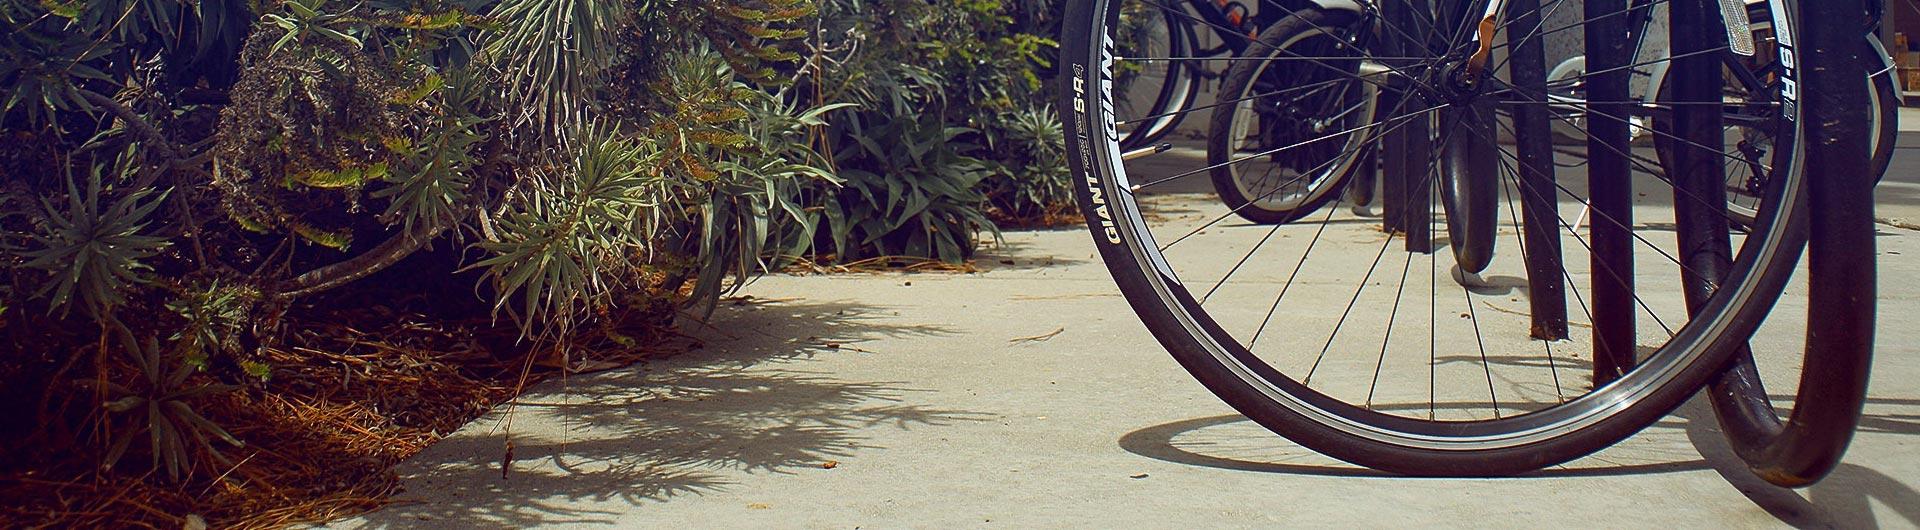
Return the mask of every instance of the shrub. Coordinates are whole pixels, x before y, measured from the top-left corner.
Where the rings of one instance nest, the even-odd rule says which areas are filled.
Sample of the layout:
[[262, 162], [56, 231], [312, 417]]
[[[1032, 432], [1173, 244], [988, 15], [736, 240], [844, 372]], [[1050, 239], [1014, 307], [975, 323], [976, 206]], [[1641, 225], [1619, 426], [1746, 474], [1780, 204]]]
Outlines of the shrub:
[[826, 250], [845, 261], [877, 256], [904, 255], [958, 261], [970, 256], [980, 232], [997, 236], [997, 226], [983, 213], [990, 203], [1008, 216], [1021, 216], [1065, 202], [1062, 167], [1046, 165], [1063, 146], [1063, 138], [1047, 134], [1045, 104], [1054, 43], [1046, 37], [1049, 6], [1034, 0], [974, 0], [944, 4], [907, 0], [829, 0], [824, 3], [812, 64], [817, 67], [808, 87], [816, 101], [845, 101], [860, 105], [821, 131], [820, 148], [833, 159], [835, 171], [848, 181], [842, 190], [815, 190], [824, 204]]
[[[72, 355], [0, 357], [0, 371], [97, 380], [92, 392], [146, 399], [151, 445], [169, 477], [193, 472], [195, 456], [215, 454], [178, 443], [208, 431], [190, 407], [205, 393], [164, 391], [203, 377], [258, 384], [273, 372], [253, 351], [290, 337], [279, 317], [289, 306], [397, 266], [460, 269], [524, 335], [555, 341], [632, 294], [709, 304], [759, 270], [770, 241], [811, 226], [796, 198], [801, 188], [830, 179], [825, 160], [807, 148], [805, 134], [836, 107], [787, 105], [773, 94], [799, 31], [789, 28], [815, 9], [803, 0], [461, 0], [446, 2], [309, 0], [166, 2], [108, 0], [97, 2], [0, 2], [0, 130], [24, 141], [0, 150], [8, 186], [0, 204], [0, 294], [0, 329], [9, 333], [47, 324], [99, 332], [100, 339], [63, 335], [4, 341], [52, 351], [95, 350], [92, 362], [70, 371]], [[460, 264], [407, 258], [432, 246], [451, 246]], [[98, 416], [81, 409], [68, 420], [121, 422], [125, 415]], [[95, 456], [118, 455], [128, 444], [117, 438]], [[66, 381], [48, 381], [53, 393], [72, 392]]]

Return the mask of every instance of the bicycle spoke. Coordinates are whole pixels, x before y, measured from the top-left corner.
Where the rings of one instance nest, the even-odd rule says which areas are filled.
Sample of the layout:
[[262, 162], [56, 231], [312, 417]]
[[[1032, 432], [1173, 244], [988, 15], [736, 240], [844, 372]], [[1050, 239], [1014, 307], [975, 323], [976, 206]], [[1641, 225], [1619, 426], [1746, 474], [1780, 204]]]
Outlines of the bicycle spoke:
[[[1327, 355], [1345, 322], [1367, 287], [1367, 283], [1382, 258], [1395, 240], [1393, 234], [1389, 234], [1352, 297], [1330, 333], [1325, 345], [1302, 381], [1302, 385], [1309, 385], [1313, 375]], [[1436, 182], [1441, 166], [1438, 162], [1441, 153], [1437, 149], [1431, 156], [1428, 166], [1429, 170], [1419, 185], [1421, 187], [1430, 187]], [[1456, 118], [1453, 124], [1458, 125], [1460, 120]], [[1411, 203], [1403, 206], [1403, 208], [1412, 207]], [[1278, 307], [1278, 299], [1274, 306]], [[1261, 327], [1265, 329], [1265, 321]], [[1283, 296], [1285, 291], [1284, 286], [1282, 290]]]
[[1329, 138], [1376, 128], [1391, 121], [1400, 121], [1395, 127], [1405, 123], [1412, 117], [1445, 108], [1451, 104], [1443, 104], [1420, 111], [1328, 134], [1318, 138], [1297, 143], [1212, 165], [1200, 168], [1130, 187], [1130, 191], [1136, 192], [1156, 185], [1256, 159], [1262, 158], [1307, 145]]
[[[1535, 38], [1542, 38], [1546, 36], [1575, 29], [1582, 28], [1591, 23], [1602, 18], [1610, 18], [1616, 16], [1624, 16], [1630, 13], [1630, 9], [1624, 9], [1599, 18], [1590, 18], [1578, 23], [1560, 27], [1540, 32]], [[1650, 9], [1657, 5], [1670, 3], [1673, 0], [1657, 0], [1646, 4], [1639, 8]], [[1499, 44], [1493, 48], [1498, 49], [1509, 47], [1514, 43], [1512, 40], [1507, 43]]]
[[1117, 122], [1117, 125], [1131, 125], [1160, 118], [1198, 111], [1251, 100], [1286, 95], [1305, 90], [1313, 90], [1321, 88], [1337, 83], [1344, 83], [1349, 81], [1344, 79], [1336, 79], [1327, 81], [1306, 85], [1229, 100], [1215, 102], [1210, 105], [1190, 107], [1182, 110], [1157, 114], [1135, 119]]
[[[1610, 217], [1606, 217], [1608, 221], [1626, 230], [1632, 238], [1639, 241], [1683, 270], [1687, 269], [1686, 265], [1659, 246], [1641, 236], [1631, 228], [1616, 221]], [[1671, 336], [1674, 332], [1645, 301], [1636, 294], [1632, 298], [1639, 307], [1655, 318], [1656, 322]], [[1592, 255], [1593, 249], [1570, 224], [1566, 223], [1564, 217], [1556, 216], [1561, 225]], [[1567, 195], [1588, 209], [1592, 209], [1592, 203], [1555, 181], [1554, 185], [1561, 193]], [[1626, 284], [1627, 279], [1610, 270], [1609, 274], [1616, 283]], [[1601, 212], [1595, 210], [1594, 215], [1600, 216]], [[1506, 166], [1509, 171], [1515, 170], [1510, 166]], [[1502, 165], [1506, 165], [1506, 160], [1502, 159]]]
[[[1647, 165], [1648, 161], [1658, 165], [1658, 161], [1649, 160], [1642, 156], [1607, 145], [1609, 152], [1623, 156], [1630, 162], [1632, 168], [1654, 177], [1667, 184], [1670, 188], [1683, 191], [1689, 197], [1703, 205], [1708, 205], [1706, 200], [1690, 193], [1686, 193], [1674, 184], [1664, 171], [1656, 171]], [[1636, 125], [1629, 120], [1624, 120], [1629, 127], [1638, 127], [1644, 130], [1653, 131], [1661, 135], [1684, 141], [1689, 144], [1708, 150], [1712, 148], [1648, 128]], [[1549, 115], [1553, 118], [1584, 133], [1588, 130], [1567, 117]], [[1738, 156], [1722, 151], [1713, 151], [1723, 157], [1741, 161]], [[1608, 114], [1589, 111], [1588, 115], [1612, 116]], [[1734, 220], [1729, 213], [1721, 212], [1721, 215], [1730, 221]], [[1505, 130], [1511, 134], [1518, 134], [1509, 126]], [[1773, 168], [1762, 165], [1763, 169], [1770, 173]]]
[[[1514, 202], [1514, 195], [1518, 192], [1517, 188], [1525, 186], [1519, 174], [1514, 172], [1502, 172], [1507, 178], [1501, 179], [1503, 196], [1505, 197], [1510, 221], [1515, 227], [1515, 240], [1522, 255], [1523, 262], [1531, 263], [1529, 246], [1525, 238], [1528, 234], [1524, 233], [1527, 229], [1519, 217], [1520, 208]], [[1556, 395], [1560, 402], [1565, 402], [1565, 394], [1558, 376], [1558, 368], [1554, 358], [1551, 344], [1553, 340], [1535, 338], [1543, 344]], [[1529, 290], [1529, 298], [1540, 295]], [[1564, 274], [1565, 265], [1557, 268]], [[1511, 183], [1514, 189], [1508, 188]], [[1529, 269], [1529, 275], [1534, 273]], [[1553, 235], [1557, 236], [1557, 229]]]
[[1492, 409], [1496, 419], [1501, 418], [1497, 390], [1494, 383], [1490, 361], [1488, 360], [1483, 332], [1481, 331], [1478, 318], [1471, 291], [1463, 284], [1460, 285], [1468, 310], [1468, 320], [1472, 325], [1473, 331], [1483, 370], [1486, 378]]
[[[1311, 177], [1339, 162], [1346, 157], [1354, 155], [1364, 150], [1365, 142], [1361, 144], [1348, 149], [1341, 154], [1284, 183], [1259, 197], [1231, 210], [1207, 223], [1188, 232], [1171, 243], [1162, 246], [1158, 249], [1163, 253], [1168, 249], [1229, 218], [1269, 198], [1274, 194], [1284, 189], [1288, 186], [1302, 179]], [[1130, 188], [1130, 192], [1134, 192], [1151, 185], [1184, 177], [1195, 173], [1191, 172]], [[1413, 121], [1409, 119], [1403, 119], [1398, 123], [1388, 129], [1388, 133]], [[1315, 142], [1343, 134], [1343, 132], [1295, 145], [1288, 148]], [[1227, 163], [1214, 165], [1203, 169], [1208, 171], [1233, 164], [1235, 160]], [[1371, 141], [1377, 143], [1379, 138], [1385, 135], [1377, 135], [1372, 137]], [[1385, 122], [1377, 122], [1366, 127], [1370, 127]], [[1255, 158], [1266, 155], [1262, 154], [1249, 158]], [[1248, 159], [1240, 159], [1244, 161]]]
[[1406, 253], [1406, 260], [1388, 319], [1388, 324], [1381, 341], [1381, 345], [1375, 368], [1373, 377], [1366, 400], [1366, 408], [1371, 409], [1373, 404], [1373, 400], [1378, 387], [1380, 373], [1384, 367], [1384, 362], [1392, 336], [1393, 327], [1395, 323], [1405, 288], [1414, 253]]

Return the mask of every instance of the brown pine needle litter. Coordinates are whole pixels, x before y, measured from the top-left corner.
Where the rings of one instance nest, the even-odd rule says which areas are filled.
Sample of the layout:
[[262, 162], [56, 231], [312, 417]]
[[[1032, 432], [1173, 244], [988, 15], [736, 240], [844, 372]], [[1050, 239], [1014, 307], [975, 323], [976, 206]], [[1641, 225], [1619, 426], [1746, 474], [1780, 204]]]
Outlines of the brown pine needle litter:
[[[172, 483], [149, 472], [96, 471], [94, 452], [45, 449], [47, 459], [17, 471], [0, 471], [0, 519], [39, 527], [181, 529], [196, 517], [212, 528], [265, 529], [336, 519], [382, 507], [399, 491], [393, 467], [479, 415], [512, 398], [528, 355], [552, 350], [515, 343], [516, 329], [483, 319], [448, 321], [417, 315], [371, 317], [350, 311], [301, 317], [287, 327], [296, 330], [285, 346], [262, 348], [260, 354], [273, 368], [270, 379], [197, 401], [199, 411], [246, 443], [245, 447], [221, 447], [228, 463], [208, 462], [182, 483]], [[698, 344], [665, 328], [656, 307], [611, 319], [620, 323], [578, 337], [567, 344], [571, 369], [625, 364], [694, 349]], [[143, 436], [122, 462], [123, 469], [146, 467]], [[528, 384], [566, 372], [545, 362], [534, 362]], [[380, 329], [359, 330], [334, 322], [385, 323]]]
[[[255, 360], [272, 367], [267, 380], [242, 382], [237, 390], [196, 399], [192, 406], [246, 444], [241, 447], [220, 446], [223, 460], [202, 455], [186, 479], [173, 483], [149, 470], [143, 432], [116, 470], [97, 470], [100, 448], [83, 446], [71, 451], [76, 433], [70, 429], [27, 441], [29, 451], [0, 458], [0, 521], [23, 522], [35, 528], [213, 528], [268, 529], [339, 519], [386, 506], [401, 489], [394, 467], [473, 419], [514, 399], [523, 388], [550, 378], [620, 366], [697, 349], [700, 343], [671, 329], [676, 306], [666, 301], [602, 310], [597, 328], [582, 330], [561, 345], [522, 343], [514, 325], [485, 318], [437, 317], [379, 307], [310, 308], [288, 312], [281, 324], [289, 333], [257, 351]], [[830, 265], [800, 259], [788, 272], [819, 274], [872, 273], [977, 273], [972, 263], [955, 264], [930, 259], [890, 256]], [[746, 306], [787, 301], [740, 296], [720, 300], [722, 304]], [[72, 410], [95, 396], [67, 391], [57, 401]], [[853, 345], [822, 341], [822, 347], [867, 353]], [[1047, 340], [1061, 332], [1019, 340]]]
[[953, 263], [931, 258], [904, 256], [881, 256], [844, 263], [834, 263], [832, 255], [819, 258], [803, 257], [792, 257], [793, 262], [783, 270], [790, 274], [834, 274], [867, 273], [871, 274], [897, 272], [926, 273], [936, 272], [947, 273], [974, 273], [980, 271], [973, 262]]
[[1061, 327], [1051, 332], [1035, 336], [1015, 338], [1007, 341], [1012, 344], [1018, 344], [1038, 342], [1043, 342], [1051, 339], [1063, 333], [1067, 328]]
[[1070, 229], [1084, 226], [1085, 220], [1077, 206], [1069, 201], [1054, 204], [1037, 211], [1029, 212], [1024, 215], [1017, 215], [999, 207], [991, 206], [986, 209], [986, 215], [1001, 229]]
[[[677, 305], [655, 298], [599, 310], [596, 326], [575, 331], [564, 343], [522, 342], [517, 326], [489, 318], [434, 316], [375, 305], [338, 304], [290, 310], [280, 323], [285, 333], [255, 351], [251, 360], [272, 367], [267, 379], [239, 381], [237, 390], [196, 398], [192, 407], [245, 443], [243, 447], [219, 446], [221, 459], [201, 454], [184, 480], [173, 482], [150, 470], [144, 431], [115, 470], [97, 469], [103, 450], [70, 426], [22, 441], [26, 450], [0, 456], [0, 520], [41, 528], [274, 528], [339, 519], [386, 506], [401, 489], [394, 467], [478, 416], [507, 403], [532, 384], [568, 374], [602, 370], [697, 349], [699, 342], [672, 329]], [[950, 263], [932, 259], [886, 256], [835, 265], [800, 259], [787, 272], [807, 274], [979, 272], [972, 263]], [[56, 396], [46, 413], [97, 417], [99, 409], [83, 405], [100, 400], [92, 391], [51, 391]], [[721, 304], [749, 306], [787, 301], [740, 296], [719, 300]], [[852, 344], [820, 341], [826, 348], [871, 353]], [[75, 354], [76, 362], [98, 362], [93, 348]], [[1060, 334], [1063, 330], [1011, 342], [1039, 342]], [[236, 384], [199, 373], [194, 381]], [[113, 371], [131, 373], [132, 367], [116, 365]]]

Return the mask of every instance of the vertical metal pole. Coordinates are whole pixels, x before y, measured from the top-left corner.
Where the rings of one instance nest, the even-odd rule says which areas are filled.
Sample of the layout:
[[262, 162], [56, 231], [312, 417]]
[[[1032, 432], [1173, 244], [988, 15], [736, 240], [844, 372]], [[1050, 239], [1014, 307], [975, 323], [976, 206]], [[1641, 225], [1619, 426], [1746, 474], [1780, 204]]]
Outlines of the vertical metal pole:
[[[1838, 466], [1859, 420], [1871, 368], [1877, 298], [1873, 188], [1875, 180], [1868, 163], [1869, 114], [1868, 95], [1860, 79], [1871, 67], [1858, 42], [1866, 6], [1858, 0], [1828, 0], [1799, 3], [1800, 39], [1796, 66], [1801, 74], [1802, 119], [1809, 216], [1807, 350], [1793, 416], [1776, 440], [1735, 439], [1735, 448], [1755, 472], [1777, 484], [1798, 486], [1812, 483]], [[1748, 359], [1743, 364], [1750, 381], [1757, 381]], [[1723, 392], [1724, 381], [1716, 383], [1715, 393]], [[1741, 412], [1715, 407], [1722, 414]]]
[[[1407, 133], [1401, 146], [1402, 155], [1407, 159], [1403, 192], [1405, 210], [1402, 218], [1406, 235], [1406, 251], [1429, 254], [1435, 250], [1433, 231], [1434, 187], [1439, 180], [1434, 174], [1434, 152], [1438, 147], [1433, 137], [1433, 127], [1430, 113], [1414, 117], [1405, 129]], [[1409, 92], [1407, 107], [1416, 110], [1426, 108], [1432, 104], [1418, 93]]]
[[[1405, 188], [1410, 172], [1410, 160], [1415, 157], [1405, 150], [1406, 138], [1411, 134], [1407, 126], [1391, 127], [1381, 141], [1381, 187], [1382, 229], [1390, 234], [1402, 231], [1405, 224], [1403, 220], [1407, 204]], [[1377, 108], [1387, 109], [1388, 118], [1412, 108], [1409, 103], [1403, 105], [1401, 95], [1412, 89], [1413, 84], [1397, 76], [1389, 77], [1389, 90], [1385, 91]], [[1383, 3], [1382, 10], [1387, 24], [1405, 28], [1413, 18], [1411, 0], [1390, 0]], [[1394, 56], [1406, 56], [1410, 45], [1390, 32], [1383, 32], [1382, 38], [1387, 44], [1387, 52]]]
[[1793, 416], [1805, 435], [1785, 441], [1777, 454], [1799, 456], [1775, 463], [1779, 470], [1805, 476], [1820, 477], [1837, 465], [1858, 423], [1870, 373], [1877, 307], [1876, 230], [1874, 223], [1874, 188], [1876, 177], [1869, 168], [1867, 142], [1870, 118], [1867, 94], [1859, 78], [1871, 64], [1859, 55], [1858, 32], [1865, 6], [1859, 0], [1827, 0], [1799, 3], [1804, 55], [1799, 65], [1806, 81], [1804, 118], [1810, 205], [1809, 281], [1808, 358], [1824, 361], [1805, 365], [1799, 388], [1817, 388], [1812, 396], [1804, 392], [1801, 402], [1846, 403], [1851, 409], [1827, 408], [1828, 414]]
[[[1435, 248], [1432, 231], [1433, 207], [1433, 188], [1438, 179], [1432, 178], [1433, 154], [1437, 146], [1433, 138], [1432, 112], [1413, 117], [1404, 129], [1403, 143], [1399, 146], [1402, 157], [1406, 158], [1405, 175], [1402, 182], [1403, 188], [1404, 210], [1401, 217], [1406, 235], [1406, 248], [1408, 252], [1431, 253]], [[1414, 38], [1431, 37], [1433, 31], [1414, 10], [1424, 13], [1433, 13], [1432, 4], [1427, 0], [1409, 0], [1402, 14], [1404, 25]], [[1407, 92], [1405, 106], [1410, 111], [1425, 109], [1433, 104], [1411, 87]], [[1405, 41], [1402, 45], [1404, 56], [1415, 56], [1426, 49], [1418, 43]]]
[[1584, 118], [1588, 131], [1589, 200], [1591, 204], [1592, 292], [1595, 343], [1593, 383], [1599, 387], [1616, 379], [1635, 364], [1637, 342], [1632, 223], [1633, 194], [1629, 158], [1631, 131], [1626, 120], [1631, 111], [1629, 86], [1635, 52], [1630, 45], [1626, 0], [1584, 0], [1586, 65], [1589, 115]]
[[1372, 206], [1376, 198], [1376, 189], [1380, 167], [1380, 152], [1378, 141], [1374, 145], [1367, 145], [1361, 153], [1360, 165], [1356, 173], [1348, 182], [1346, 192], [1347, 202], [1357, 208]]
[[[1378, 154], [1381, 160], [1380, 185], [1378, 201], [1381, 209], [1382, 229], [1390, 234], [1401, 232], [1404, 228], [1403, 216], [1406, 209], [1405, 182], [1408, 177], [1411, 156], [1404, 151], [1405, 138], [1409, 133], [1402, 127], [1387, 133], [1379, 143], [1381, 147]], [[1400, 96], [1393, 90], [1382, 95], [1381, 108], [1391, 109], [1398, 106]]]
[[[1544, 340], [1561, 340], [1568, 337], [1567, 303], [1558, 202], [1559, 193], [1556, 187], [1551, 116], [1553, 110], [1542, 104], [1523, 103], [1513, 108], [1515, 140], [1520, 174], [1517, 178], [1522, 207], [1524, 247], [1528, 277], [1532, 337]], [[1522, 102], [1547, 102], [1544, 38], [1529, 28], [1541, 28], [1540, 0], [1508, 0], [1510, 27], [1507, 36], [1512, 55], [1509, 62], [1515, 84]]]

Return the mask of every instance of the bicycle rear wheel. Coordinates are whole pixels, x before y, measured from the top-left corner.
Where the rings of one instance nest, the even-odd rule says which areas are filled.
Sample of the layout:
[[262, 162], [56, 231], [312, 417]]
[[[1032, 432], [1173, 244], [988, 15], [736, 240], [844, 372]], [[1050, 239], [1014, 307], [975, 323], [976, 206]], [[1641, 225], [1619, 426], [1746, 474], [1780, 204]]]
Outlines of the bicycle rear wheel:
[[[1229, 67], [1220, 97], [1229, 103], [1213, 107], [1207, 142], [1207, 158], [1215, 194], [1239, 216], [1254, 223], [1275, 224], [1290, 222], [1305, 216], [1334, 200], [1351, 176], [1363, 167], [1364, 152], [1353, 148], [1365, 144], [1368, 133], [1365, 129], [1348, 134], [1326, 133], [1358, 128], [1373, 121], [1378, 92], [1374, 85], [1350, 79], [1362, 58], [1351, 53], [1359, 14], [1308, 8], [1271, 26]], [[1283, 58], [1292, 56], [1326, 57], [1320, 64], [1248, 60], [1252, 58]], [[1263, 160], [1227, 161], [1249, 157], [1258, 158], [1275, 148], [1298, 142], [1305, 142], [1279, 153], [1265, 154]], [[1310, 88], [1288, 91], [1289, 86]]]
[[[1128, 124], [1120, 129], [1124, 136], [1120, 143], [1124, 149], [1136, 149], [1160, 140], [1177, 129], [1187, 114], [1184, 110], [1193, 104], [1199, 93], [1200, 84], [1191, 65], [1168, 61], [1155, 63], [1145, 62], [1132, 65], [1131, 69], [1116, 74], [1129, 97], [1118, 102], [1116, 110]], [[1137, 6], [1123, 14], [1116, 36], [1124, 54], [1143, 57], [1161, 56], [1182, 57], [1196, 53], [1194, 30], [1181, 15], [1185, 11], [1172, 8]]]
[[[1510, 0], [1508, 17], [1496, 28], [1490, 81], [1476, 91], [1442, 86], [1465, 55], [1473, 21], [1446, 21], [1426, 4], [1391, 2], [1381, 10], [1418, 8], [1425, 26], [1411, 27], [1359, 13], [1353, 46], [1366, 66], [1349, 70], [1324, 57], [1287, 53], [1252, 60], [1313, 65], [1340, 72], [1340, 82], [1370, 84], [1386, 94], [1374, 121], [1325, 136], [1367, 134], [1350, 152], [1408, 156], [1384, 149], [1381, 139], [1416, 122], [1434, 134], [1475, 134], [1442, 115], [1450, 108], [1490, 101], [1500, 109], [1493, 130], [1505, 137], [1541, 139], [1556, 136], [1546, 121], [1513, 119], [1516, 113], [1544, 116], [1586, 136], [1585, 146], [1558, 142], [1527, 142], [1549, 153], [1525, 152], [1496, 138], [1483, 142], [1499, 151], [1498, 174], [1460, 174], [1459, 179], [1495, 179], [1503, 192], [1501, 237], [1572, 242], [1563, 257], [1534, 251], [1558, 246], [1528, 244], [1489, 263], [1486, 282], [1462, 286], [1439, 272], [1459, 265], [1431, 241], [1415, 241], [1332, 207], [1280, 226], [1222, 224], [1239, 214], [1190, 182], [1221, 164], [1251, 163], [1314, 141], [1313, 137], [1210, 164], [1175, 149], [1132, 165], [1122, 159], [1113, 73], [1132, 61], [1206, 61], [1195, 57], [1133, 57], [1114, 54], [1111, 34], [1126, 3], [1168, 7], [1167, 0], [1069, 0], [1062, 41], [1062, 91], [1070, 153], [1083, 209], [1104, 261], [1133, 308], [1159, 341], [1197, 380], [1248, 417], [1304, 446], [1363, 466], [1421, 475], [1502, 475], [1553, 465], [1610, 445], [1668, 413], [1715, 374], [1770, 306], [1791, 269], [1790, 226], [1804, 211], [1797, 148], [1773, 152], [1767, 195], [1773, 205], [1749, 233], [1737, 234], [1675, 214], [1682, 202], [1724, 215], [1725, 198], [1699, 197], [1639, 162], [1652, 156], [1629, 142], [1634, 103], [1624, 96], [1643, 62], [1618, 42], [1630, 41], [1627, 16], [1667, 16], [1651, 9], [1627, 12], [1588, 2], [1586, 17], [1570, 21], [1534, 0]], [[1675, 257], [1674, 233], [1731, 239], [1738, 253], [1721, 287], [1693, 313], [1680, 295], [1686, 265]], [[1575, 78], [1589, 96], [1577, 102], [1549, 97], [1545, 35], [1581, 30], [1589, 47], [1587, 74]], [[1382, 175], [1405, 189], [1427, 190], [1382, 205], [1428, 223], [1438, 222], [1437, 159], [1401, 167], [1436, 168], [1421, 175]], [[1546, 335], [1572, 340], [1534, 340], [1543, 306], [1560, 305], [1562, 321], [1575, 302], [1588, 323]], [[1782, 104], [1775, 111], [1798, 132], [1798, 105]], [[1601, 377], [1595, 358], [1608, 357], [1618, 372]], [[1584, 224], [1578, 217], [1585, 206], [1594, 212]]]

